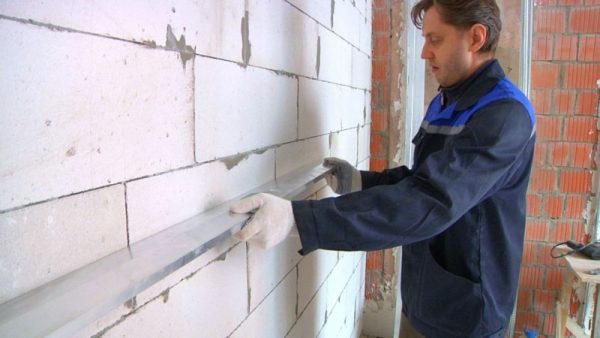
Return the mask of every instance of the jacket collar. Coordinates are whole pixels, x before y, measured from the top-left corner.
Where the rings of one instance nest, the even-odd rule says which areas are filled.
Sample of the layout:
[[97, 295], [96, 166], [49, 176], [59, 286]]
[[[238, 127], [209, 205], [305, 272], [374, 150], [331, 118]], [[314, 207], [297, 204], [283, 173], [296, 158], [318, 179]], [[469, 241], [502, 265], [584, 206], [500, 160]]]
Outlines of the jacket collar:
[[440, 87], [438, 89], [442, 97], [442, 102], [444, 106], [451, 104], [458, 100], [455, 110], [458, 111], [464, 110], [472, 106], [485, 94], [491, 90], [499, 81], [505, 77], [505, 73], [496, 59], [492, 59], [481, 66], [476, 72], [463, 82], [455, 86], [446, 88]]

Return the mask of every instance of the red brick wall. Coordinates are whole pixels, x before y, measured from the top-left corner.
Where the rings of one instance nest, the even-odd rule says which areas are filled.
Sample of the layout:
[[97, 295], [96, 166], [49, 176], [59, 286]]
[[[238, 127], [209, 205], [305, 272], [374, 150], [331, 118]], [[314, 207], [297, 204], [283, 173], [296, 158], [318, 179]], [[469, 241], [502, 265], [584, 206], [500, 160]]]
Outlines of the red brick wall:
[[[393, 81], [392, 52], [392, 18], [402, 14], [397, 11], [392, 11], [392, 6], [397, 5], [398, 1], [386, 0], [373, 0], [373, 37], [372, 64], [373, 68], [372, 75], [372, 90], [371, 103], [372, 109], [370, 170], [379, 171], [389, 167], [390, 151], [390, 122], [392, 117], [390, 112], [392, 92], [391, 85]], [[383, 301], [393, 284], [396, 264], [392, 249], [369, 252], [367, 256], [365, 291], [366, 300]]]
[[[537, 113], [537, 142], [534, 165], [528, 198], [528, 219], [518, 302], [516, 331], [521, 332], [525, 328], [536, 329], [541, 336], [555, 336], [555, 303], [563, 281], [564, 263], [550, 257], [549, 250], [555, 243], [571, 239], [585, 242], [589, 239], [595, 225], [591, 207], [595, 202], [593, 184], [596, 167], [596, 145], [598, 138], [598, 100], [596, 82], [600, 75], [600, 0], [535, 0], [532, 58], [531, 98]], [[573, 304], [572, 311], [577, 311], [577, 304]]]

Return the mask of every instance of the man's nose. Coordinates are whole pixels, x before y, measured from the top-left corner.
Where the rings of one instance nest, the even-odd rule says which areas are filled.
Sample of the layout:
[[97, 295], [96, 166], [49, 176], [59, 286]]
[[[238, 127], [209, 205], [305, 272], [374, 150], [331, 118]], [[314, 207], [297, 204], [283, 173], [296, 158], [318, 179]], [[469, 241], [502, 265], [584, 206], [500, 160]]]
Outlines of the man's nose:
[[427, 43], [425, 43], [422, 48], [421, 54], [421, 58], [427, 60], [432, 59], [433, 55], [429, 49], [427, 45]]

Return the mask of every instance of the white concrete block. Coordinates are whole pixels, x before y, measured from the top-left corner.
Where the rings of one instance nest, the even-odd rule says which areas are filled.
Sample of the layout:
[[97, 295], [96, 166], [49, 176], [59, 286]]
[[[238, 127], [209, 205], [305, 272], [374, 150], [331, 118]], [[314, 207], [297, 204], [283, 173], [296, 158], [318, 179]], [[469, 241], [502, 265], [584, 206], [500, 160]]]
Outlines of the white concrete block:
[[357, 48], [370, 57], [372, 54], [372, 25], [371, 21], [366, 18], [361, 16], [357, 24], [359, 32], [359, 39], [358, 43]]
[[336, 0], [335, 5], [333, 23], [333, 31], [341, 36], [355, 47], [359, 47], [359, 30], [360, 24], [364, 22], [364, 19], [360, 13], [353, 4], [353, 0]]
[[201, 269], [217, 260], [225, 260], [232, 249], [236, 245], [246, 246], [244, 244], [240, 244], [236, 239], [231, 238], [218, 244], [203, 254], [167, 276], [146, 289], [141, 291], [135, 298], [137, 306], [140, 306], [150, 301], [170, 288], [193, 275]]
[[317, 250], [304, 257], [298, 266], [298, 272], [299, 276], [298, 283], [298, 310], [301, 312], [321, 287], [331, 272], [337, 261], [337, 252], [333, 251]]
[[333, 269], [327, 281], [327, 310], [329, 314], [332, 311], [339, 299], [344, 289], [350, 281], [350, 277], [354, 271], [353, 256], [347, 254], [342, 256]]
[[296, 284], [297, 276], [295, 268], [252, 313], [248, 317], [236, 330], [230, 337], [233, 338], [277, 338], [284, 337], [294, 323], [296, 318], [295, 307], [296, 309]]
[[247, 315], [246, 251], [244, 245], [238, 245], [227, 255], [225, 261], [216, 261], [210, 264], [189, 278], [184, 280], [135, 312], [117, 325], [106, 332], [105, 337], [198, 337], [199, 334], [206, 337], [227, 337]]
[[127, 303], [121, 305], [102, 316], [101, 318], [83, 328], [73, 335], [71, 338], [88, 338], [96, 336], [100, 337], [99, 333], [103, 331], [108, 327], [116, 323], [123, 317], [133, 311], [131, 303]]
[[352, 48], [352, 66], [351, 75], [352, 73], [351, 85], [356, 88], [365, 89], [369, 92], [371, 89], [371, 73], [372, 69], [371, 58], [364, 53], [355, 48]]
[[21, 19], [29, 19], [45, 24], [50, 24], [70, 29], [133, 41], [151, 43], [164, 47], [169, 25], [174, 37], [179, 41], [183, 35], [186, 44], [200, 54], [242, 62], [242, 42], [240, 38], [241, 20], [244, 15], [244, 0], [211, 0], [197, 1], [173, 0], [168, 2], [159, 0], [136, 0], [124, 2], [116, 0], [96, 2], [71, 0], [43, 2], [31, 0], [7, 1], [0, 3], [0, 14]]
[[332, 33], [330, 30], [321, 26], [319, 27], [320, 47], [320, 62], [318, 78], [335, 83], [349, 85], [352, 83], [352, 46], [346, 41], [336, 34]]
[[366, 115], [364, 102], [365, 98], [365, 91], [358, 89], [353, 89], [346, 86], [343, 90], [343, 101], [337, 103], [341, 105], [342, 109], [342, 129], [346, 129], [356, 127], [364, 124], [365, 116]]
[[303, 338], [316, 337], [318, 333], [324, 325], [326, 317], [326, 292], [325, 288], [321, 288], [311, 300], [307, 307], [299, 315], [299, 317], [286, 338]]
[[30, 290], [109, 254], [127, 245], [125, 212], [124, 189], [121, 184], [68, 197], [5, 213], [0, 214], [0, 303]]
[[354, 165], [356, 165], [357, 161], [357, 143], [358, 141], [357, 128], [352, 128], [354, 129], [350, 129], [331, 134], [331, 156], [340, 158], [344, 159]]
[[295, 140], [297, 136], [297, 79], [266, 70], [251, 67], [243, 68], [236, 64], [207, 58], [198, 57], [195, 59], [196, 101], [195, 107], [196, 113], [196, 161], [201, 162]]
[[314, 19], [324, 26], [331, 28], [332, 17], [331, 13], [332, 5], [331, 1], [324, 1], [302, 0], [286, 0], [291, 4], [299, 9], [310, 17]]
[[340, 85], [319, 81], [300, 78], [299, 101], [299, 138], [304, 138], [326, 134], [333, 131], [338, 131], [345, 128], [356, 127], [363, 118], [364, 114], [364, 92]]
[[316, 76], [318, 29], [318, 24], [312, 19], [282, 0], [248, 0], [249, 16], [249, 25], [251, 52], [250, 64], [267, 68], [315, 78]]
[[276, 155], [276, 173], [277, 177], [282, 176], [299, 168], [314, 163], [320, 163], [323, 159], [329, 155], [329, 137], [325, 135], [322, 136], [283, 145], [275, 149]]
[[372, 92], [368, 90], [365, 90], [365, 101], [364, 105], [365, 109], [365, 118], [364, 123], [367, 124], [372, 122], [372, 115], [371, 98]]
[[274, 288], [300, 261], [302, 257], [297, 251], [301, 249], [301, 245], [299, 237], [290, 237], [274, 247], [267, 250], [262, 249], [250, 243], [249, 242], [248, 261], [248, 276], [250, 291], [250, 311], [254, 310]]
[[193, 163], [193, 137], [192, 64], [184, 70], [176, 52], [151, 49], [114, 40], [51, 30], [4, 20], [0, 20], [0, 42], [10, 53], [0, 53], [0, 97], [2, 101], [0, 112], [0, 174], [0, 211], [19, 206], [179, 167]]
[[129, 236], [132, 243], [194, 216], [251, 190], [274, 179], [274, 151], [270, 150], [260, 154], [249, 154], [247, 158], [241, 157], [212, 162], [199, 166], [172, 172], [127, 183], [127, 201], [129, 225]]
[[370, 157], [370, 139], [371, 125], [369, 124], [358, 127], [358, 159], [359, 163], [362, 162]]

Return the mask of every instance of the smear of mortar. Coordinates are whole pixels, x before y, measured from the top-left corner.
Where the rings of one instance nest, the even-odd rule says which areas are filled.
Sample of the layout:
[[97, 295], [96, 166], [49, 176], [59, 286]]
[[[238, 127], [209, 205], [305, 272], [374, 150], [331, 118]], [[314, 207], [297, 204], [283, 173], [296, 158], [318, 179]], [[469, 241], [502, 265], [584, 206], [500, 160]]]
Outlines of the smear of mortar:
[[186, 68], [186, 62], [191, 59], [195, 57], [195, 49], [190, 46], [186, 44], [185, 36], [182, 33], [178, 41], [173, 33], [172, 28], [169, 23], [167, 26], [166, 41], [165, 45], [167, 50], [177, 51], [180, 52], [180, 56], [184, 69]]

